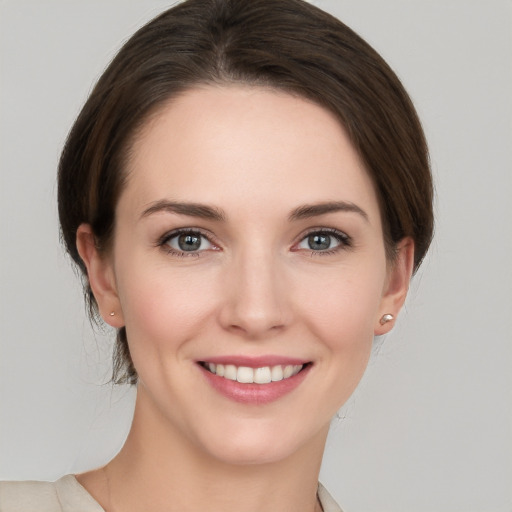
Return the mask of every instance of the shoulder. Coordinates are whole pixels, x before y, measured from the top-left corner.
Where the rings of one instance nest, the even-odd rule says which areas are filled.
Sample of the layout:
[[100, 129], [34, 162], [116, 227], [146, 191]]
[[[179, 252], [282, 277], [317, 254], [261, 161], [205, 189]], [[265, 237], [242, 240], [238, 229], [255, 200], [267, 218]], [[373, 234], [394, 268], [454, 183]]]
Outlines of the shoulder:
[[54, 482], [27, 481], [17, 482], [0, 482], [0, 512], [105, 512], [98, 504], [77, 481], [73, 475], [67, 475]]
[[317, 492], [318, 498], [322, 507], [323, 512], [343, 512], [332, 496], [329, 493], [321, 483], [319, 483]]
[[[19, 482], [0, 482], [0, 512], [104, 512], [104, 510], [78, 482], [73, 475], [67, 475], [54, 482], [27, 481]], [[324, 512], [342, 512], [340, 508], [324, 487], [319, 483], [318, 490], [318, 496]]]
[[24, 511], [45, 512], [59, 512], [62, 510], [56, 493], [55, 484], [48, 482], [26, 481], [24, 482], [0, 482], [0, 512], [20, 512]]

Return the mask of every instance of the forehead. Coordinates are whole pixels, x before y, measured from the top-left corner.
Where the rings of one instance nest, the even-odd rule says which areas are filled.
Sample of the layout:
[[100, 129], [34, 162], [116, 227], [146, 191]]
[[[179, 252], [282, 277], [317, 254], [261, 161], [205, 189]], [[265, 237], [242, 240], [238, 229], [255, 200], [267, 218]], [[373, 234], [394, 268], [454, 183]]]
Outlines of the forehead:
[[202, 202], [222, 206], [244, 207], [250, 205], [271, 206], [274, 200], [285, 208], [293, 208], [299, 203], [310, 203], [329, 200], [344, 200], [364, 204], [370, 216], [379, 216], [373, 184], [341, 124], [329, 111], [306, 99], [278, 91], [256, 87], [230, 86], [206, 86], [190, 90], [173, 99], [164, 106], [147, 122], [134, 142], [128, 167], [128, 182], [120, 202], [128, 196], [131, 207], [140, 208], [152, 201], [166, 199]]

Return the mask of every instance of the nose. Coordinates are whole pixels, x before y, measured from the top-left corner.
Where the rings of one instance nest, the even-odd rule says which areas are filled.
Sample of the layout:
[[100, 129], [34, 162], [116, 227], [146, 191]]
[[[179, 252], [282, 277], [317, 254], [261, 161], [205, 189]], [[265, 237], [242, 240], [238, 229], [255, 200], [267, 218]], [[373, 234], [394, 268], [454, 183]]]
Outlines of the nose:
[[227, 272], [220, 315], [220, 322], [224, 328], [250, 339], [261, 339], [269, 336], [284, 329], [290, 321], [291, 311], [283, 274], [276, 256], [263, 250], [249, 254], [241, 254], [232, 261]]

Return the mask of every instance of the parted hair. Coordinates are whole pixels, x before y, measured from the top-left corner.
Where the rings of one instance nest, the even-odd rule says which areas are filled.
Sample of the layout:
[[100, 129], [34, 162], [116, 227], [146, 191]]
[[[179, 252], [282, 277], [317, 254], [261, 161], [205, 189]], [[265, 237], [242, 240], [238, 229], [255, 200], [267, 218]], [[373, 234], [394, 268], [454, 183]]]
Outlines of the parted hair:
[[[93, 318], [98, 318], [97, 305], [88, 282], [86, 268], [77, 251], [76, 232], [81, 223], [90, 223], [99, 251], [109, 252], [115, 225], [115, 207], [125, 184], [127, 163], [133, 141], [151, 114], [173, 97], [199, 84], [229, 84], [238, 83], [271, 88], [309, 99], [333, 113], [340, 121], [363, 162], [376, 190], [383, 223], [383, 234], [388, 258], [392, 263], [397, 243], [408, 235], [415, 241], [414, 270], [418, 268], [431, 242], [433, 231], [433, 189], [426, 140], [413, 104], [397, 76], [373, 48], [338, 19], [302, 0], [187, 0], [162, 13], [137, 31], [124, 45], [99, 79], [70, 131], [61, 156], [58, 173], [58, 206], [62, 237], [67, 251], [82, 273], [89, 310]], [[117, 333], [114, 357], [113, 382], [136, 383], [137, 375], [130, 356], [126, 330], [122, 327]]]

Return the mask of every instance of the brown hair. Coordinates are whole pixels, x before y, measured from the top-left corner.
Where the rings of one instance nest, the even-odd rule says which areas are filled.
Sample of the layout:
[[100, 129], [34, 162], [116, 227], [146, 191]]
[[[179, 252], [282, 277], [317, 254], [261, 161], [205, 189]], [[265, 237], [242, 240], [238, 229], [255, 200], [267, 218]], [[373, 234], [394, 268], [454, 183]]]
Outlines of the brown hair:
[[[75, 241], [77, 229], [81, 223], [90, 223], [100, 249], [108, 251], [114, 229], [116, 204], [123, 187], [125, 165], [133, 139], [150, 114], [170, 98], [198, 84], [244, 83], [280, 89], [309, 99], [333, 112], [345, 128], [372, 178], [380, 204], [388, 258], [392, 260], [397, 242], [410, 235], [415, 241], [415, 271], [421, 262], [429, 246], [433, 234], [432, 185], [426, 141], [414, 107], [398, 78], [380, 56], [352, 30], [332, 16], [301, 0], [188, 0], [163, 13], [136, 32], [123, 47], [100, 78], [71, 130], [61, 156], [58, 178], [58, 202], [62, 234], [67, 250], [84, 275], [86, 292], [92, 316], [97, 316], [97, 306], [87, 281], [85, 267], [78, 254]], [[114, 381], [134, 383], [138, 379], [129, 354], [126, 331], [123, 327], [118, 332], [114, 365]]]

